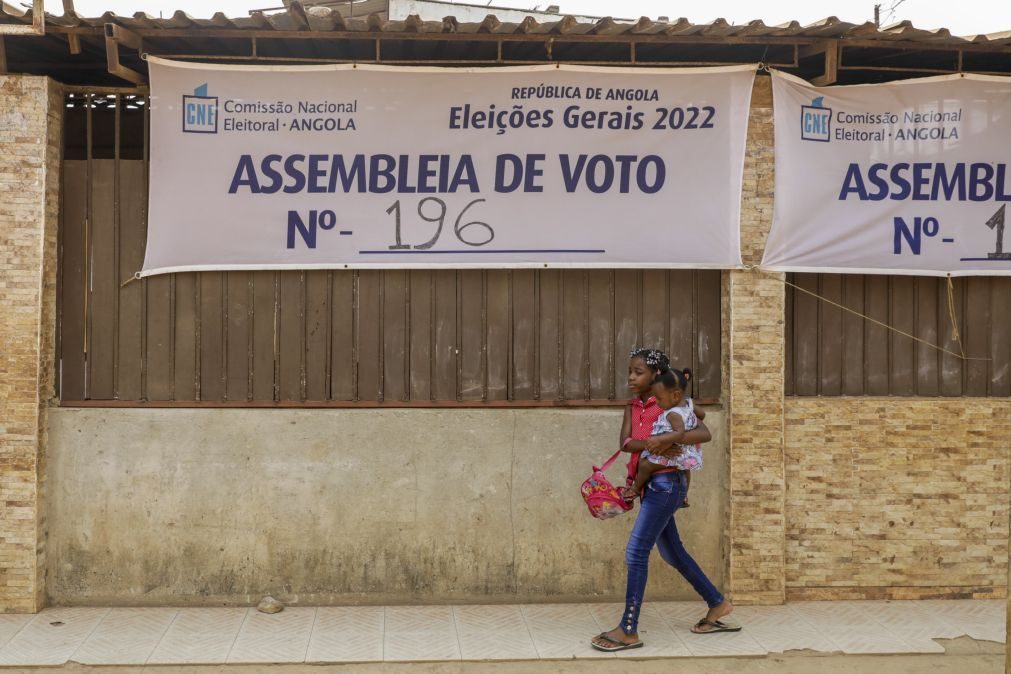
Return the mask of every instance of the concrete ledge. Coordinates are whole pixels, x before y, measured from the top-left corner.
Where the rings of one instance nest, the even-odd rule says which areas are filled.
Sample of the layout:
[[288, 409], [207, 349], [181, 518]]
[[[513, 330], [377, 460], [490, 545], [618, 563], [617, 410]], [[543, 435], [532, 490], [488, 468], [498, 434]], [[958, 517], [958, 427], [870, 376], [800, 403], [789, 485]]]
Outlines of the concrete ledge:
[[[590, 518], [578, 493], [580, 484], [617, 443], [621, 410], [611, 409], [572, 410], [222, 410], [54, 409], [50, 415], [50, 508], [48, 594], [54, 605], [248, 605], [268, 593], [290, 602], [320, 604], [544, 601], [623, 597], [625, 584], [624, 549], [632, 515], [601, 522]], [[692, 482], [692, 508], [677, 515], [686, 544], [715, 583], [722, 583], [721, 539], [727, 467], [723, 412], [714, 409], [706, 420], [715, 437], [706, 450], [706, 466]], [[652, 599], [693, 598], [693, 591], [655, 555], [649, 590]]]

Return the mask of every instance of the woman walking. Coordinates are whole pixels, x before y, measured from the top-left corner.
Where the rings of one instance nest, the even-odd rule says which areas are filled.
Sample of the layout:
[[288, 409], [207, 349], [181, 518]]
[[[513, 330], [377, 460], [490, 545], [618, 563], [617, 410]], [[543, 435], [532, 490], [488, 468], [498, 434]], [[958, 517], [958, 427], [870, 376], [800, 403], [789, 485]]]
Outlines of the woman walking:
[[[641, 647], [643, 643], [638, 636], [638, 622], [648, 575], [648, 559], [653, 547], [657, 546], [663, 559], [680, 573], [707, 604], [709, 611], [691, 630], [696, 633], [739, 631], [740, 627], [723, 621], [734, 608], [705, 575], [684, 547], [678, 532], [674, 514], [683, 504], [687, 487], [685, 474], [677, 469], [653, 473], [642, 494], [639, 511], [626, 548], [627, 579], [625, 607], [618, 627], [598, 635], [591, 640], [591, 645], [598, 650], [611, 652]], [[640, 453], [645, 447], [654, 423], [662, 411], [652, 393], [652, 384], [657, 375], [671, 368], [669, 361], [663, 352], [653, 349], [637, 349], [630, 354], [628, 385], [635, 396], [625, 411], [621, 435], [621, 448], [633, 454], [629, 463], [629, 481], [633, 481]], [[687, 444], [701, 444], [711, 440], [711, 434], [701, 420], [696, 429], [685, 433], [681, 442]]]

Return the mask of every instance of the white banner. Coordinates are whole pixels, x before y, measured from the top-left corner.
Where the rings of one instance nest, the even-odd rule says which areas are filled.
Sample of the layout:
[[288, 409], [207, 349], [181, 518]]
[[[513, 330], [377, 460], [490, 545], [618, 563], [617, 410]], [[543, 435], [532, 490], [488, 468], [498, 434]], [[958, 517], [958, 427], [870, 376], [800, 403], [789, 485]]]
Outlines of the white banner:
[[775, 139], [775, 201], [773, 222], [762, 266], [783, 271], [941, 275], [1011, 275], [1011, 239], [1004, 241], [1006, 203], [1011, 200], [1011, 174], [1006, 165], [1011, 156], [1011, 78], [991, 76], [942, 76], [882, 84], [816, 88], [795, 77], [773, 72]]
[[739, 267], [739, 210], [748, 113], [755, 68], [641, 69], [552, 66], [500, 68], [403, 68], [357, 65], [275, 67], [192, 64], [151, 58], [151, 136], [150, 215], [143, 275], [187, 270], [384, 267]]

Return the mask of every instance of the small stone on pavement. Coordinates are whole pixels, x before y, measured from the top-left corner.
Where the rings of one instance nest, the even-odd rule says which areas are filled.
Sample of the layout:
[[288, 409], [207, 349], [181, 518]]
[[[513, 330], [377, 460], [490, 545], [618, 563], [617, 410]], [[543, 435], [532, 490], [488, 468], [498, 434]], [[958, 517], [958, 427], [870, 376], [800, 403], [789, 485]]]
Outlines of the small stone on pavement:
[[261, 600], [257, 606], [257, 610], [264, 613], [273, 614], [282, 611], [285, 607], [283, 603], [268, 595]]

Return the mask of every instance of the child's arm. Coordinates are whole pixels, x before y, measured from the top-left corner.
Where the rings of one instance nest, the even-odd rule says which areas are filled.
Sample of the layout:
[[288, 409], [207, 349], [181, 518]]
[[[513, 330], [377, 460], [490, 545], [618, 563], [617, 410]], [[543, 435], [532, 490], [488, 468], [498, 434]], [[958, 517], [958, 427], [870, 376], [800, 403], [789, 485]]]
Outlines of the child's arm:
[[639, 452], [645, 449], [645, 442], [641, 440], [631, 440], [631, 411], [630, 406], [626, 405], [624, 415], [619, 441], [619, 446], [623, 452]]
[[665, 433], [653, 436], [646, 441], [646, 449], [652, 453], [664, 455], [675, 456], [680, 453], [680, 450], [669, 454], [668, 451], [676, 444], [682, 442], [685, 431], [683, 421], [680, 415], [675, 412], [671, 412], [667, 414], [667, 419], [673, 429], [672, 432]]
[[704, 420], [705, 416], [705, 410], [697, 406], [693, 406], [694, 411], [697, 419], [700, 421]]
[[626, 405], [624, 409], [623, 420], [620, 433], [619, 442], [619, 446], [622, 446], [631, 433], [631, 410], [629, 405]]

